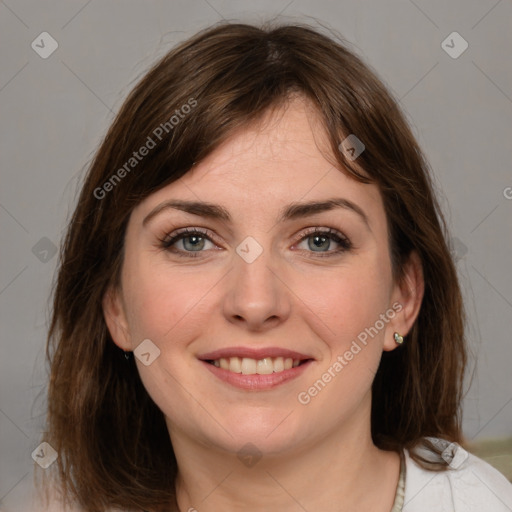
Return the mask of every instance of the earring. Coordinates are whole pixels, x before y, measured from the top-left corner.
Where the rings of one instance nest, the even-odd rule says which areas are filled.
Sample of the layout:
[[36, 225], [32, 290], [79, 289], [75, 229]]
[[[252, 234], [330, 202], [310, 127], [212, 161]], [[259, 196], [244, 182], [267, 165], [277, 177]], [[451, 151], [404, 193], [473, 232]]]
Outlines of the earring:
[[124, 351], [124, 356], [126, 360], [130, 360], [131, 356], [131, 352]]
[[394, 335], [394, 339], [397, 344], [400, 345], [403, 343], [404, 339], [399, 333], [395, 332]]

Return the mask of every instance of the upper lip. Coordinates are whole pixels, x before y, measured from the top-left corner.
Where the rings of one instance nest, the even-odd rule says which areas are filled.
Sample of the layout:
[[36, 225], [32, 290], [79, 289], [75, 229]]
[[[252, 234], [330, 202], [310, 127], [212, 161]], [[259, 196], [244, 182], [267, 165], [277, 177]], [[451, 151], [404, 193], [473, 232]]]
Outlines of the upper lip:
[[214, 351], [199, 355], [198, 359], [205, 361], [210, 361], [217, 360], [221, 358], [239, 357], [242, 358], [251, 358], [256, 360], [260, 360], [269, 357], [277, 358], [275, 357], [291, 358], [295, 360], [303, 360], [314, 359], [310, 356], [294, 351], [277, 347], [256, 348], [239, 346], [220, 349]]

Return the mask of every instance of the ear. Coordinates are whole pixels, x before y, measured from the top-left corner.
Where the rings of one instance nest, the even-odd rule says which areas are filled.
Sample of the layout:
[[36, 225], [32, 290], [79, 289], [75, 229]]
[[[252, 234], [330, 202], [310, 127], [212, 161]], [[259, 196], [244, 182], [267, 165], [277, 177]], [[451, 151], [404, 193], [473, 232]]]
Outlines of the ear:
[[102, 301], [103, 314], [109, 331], [114, 342], [117, 346], [123, 350], [128, 351], [132, 351], [131, 341], [125, 312], [120, 293], [117, 289], [109, 288], [105, 294]]
[[390, 320], [384, 342], [383, 350], [390, 351], [398, 347], [393, 336], [395, 331], [404, 337], [408, 334], [419, 313], [424, 293], [424, 278], [421, 260], [416, 251], [412, 251], [404, 267], [402, 279], [394, 285], [392, 296], [391, 304], [398, 306], [391, 308], [397, 312], [394, 318]]

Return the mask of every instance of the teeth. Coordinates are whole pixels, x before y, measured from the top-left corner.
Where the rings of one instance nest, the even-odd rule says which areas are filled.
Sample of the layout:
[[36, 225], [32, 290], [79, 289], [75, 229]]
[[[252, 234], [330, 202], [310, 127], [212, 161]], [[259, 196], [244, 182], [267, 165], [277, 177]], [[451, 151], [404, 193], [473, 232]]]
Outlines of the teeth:
[[256, 373], [257, 363], [257, 361], [253, 359], [247, 358], [243, 358], [242, 361], [241, 366], [242, 370], [242, 374], [247, 374], [247, 375]]
[[279, 372], [284, 370], [284, 361], [283, 357], [278, 357], [274, 359], [274, 372]]
[[242, 372], [241, 363], [241, 359], [237, 357], [231, 357], [233, 358], [229, 358], [229, 371], [236, 373], [240, 373]]
[[258, 374], [262, 375], [267, 374], [272, 374], [274, 370], [274, 366], [271, 358], [264, 358], [266, 359], [258, 360], [257, 363], [256, 370]]
[[213, 364], [217, 367], [236, 373], [240, 373], [246, 375], [254, 375], [252, 374], [266, 375], [279, 372], [293, 368], [298, 367], [301, 361], [290, 358], [276, 357], [277, 358], [268, 357], [258, 360], [247, 358], [231, 357], [229, 358], [223, 358], [213, 361]]

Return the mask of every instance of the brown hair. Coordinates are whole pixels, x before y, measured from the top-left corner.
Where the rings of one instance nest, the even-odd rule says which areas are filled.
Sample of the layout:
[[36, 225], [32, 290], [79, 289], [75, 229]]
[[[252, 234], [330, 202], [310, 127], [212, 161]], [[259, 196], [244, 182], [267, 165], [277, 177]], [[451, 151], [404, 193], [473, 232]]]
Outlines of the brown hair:
[[[325, 127], [337, 167], [363, 183], [376, 182], [382, 194], [390, 232], [390, 245], [394, 278], [400, 280], [411, 250], [418, 252], [423, 268], [425, 290], [420, 312], [403, 346], [384, 354], [373, 385], [372, 434], [375, 445], [392, 451], [416, 446], [426, 435], [461, 441], [460, 404], [466, 356], [463, 306], [456, 272], [446, 240], [446, 225], [434, 192], [427, 164], [396, 102], [375, 75], [345, 44], [303, 25], [254, 27], [249, 25], [225, 23], [205, 30], [173, 49], [148, 72], [129, 95], [100, 146], [86, 176], [61, 252], [47, 351], [50, 369], [47, 441], [59, 452], [56, 476], [65, 494], [75, 499], [87, 511], [102, 511], [115, 506], [126, 509], [165, 510], [174, 500], [174, 480], [177, 468], [164, 418], [143, 387], [133, 360], [127, 362], [110, 337], [102, 313], [102, 299], [109, 286], [119, 285], [125, 229], [133, 207], [150, 194], [182, 176], [240, 128], [259, 119], [272, 108], [283, 104], [294, 92], [305, 96], [316, 108]], [[355, 134], [366, 147], [357, 160], [361, 173], [337, 146], [349, 134]], [[134, 152], [149, 142], [148, 136], [157, 143], [142, 160], [131, 161]], [[429, 464], [412, 453], [427, 468]]]

